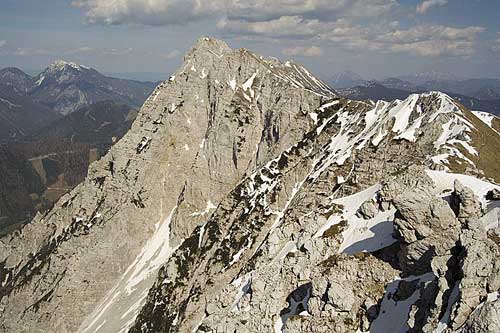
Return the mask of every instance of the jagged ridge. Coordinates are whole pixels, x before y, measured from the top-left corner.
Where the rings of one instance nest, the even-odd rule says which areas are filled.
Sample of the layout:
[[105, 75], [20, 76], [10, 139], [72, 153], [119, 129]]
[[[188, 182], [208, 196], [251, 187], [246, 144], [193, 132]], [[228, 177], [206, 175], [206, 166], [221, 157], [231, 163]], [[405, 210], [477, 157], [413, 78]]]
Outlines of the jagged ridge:
[[[384, 305], [384, 289], [397, 274], [406, 274], [404, 258], [394, 256], [404, 244], [411, 244], [412, 239], [394, 239], [392, 226], [405, 205], [398, 205], [397, 196], [378, 197], [402, 187], [404, 193], [421, 185], [431, 192], [431, 182], [421, 169], [406, 170], [408, 165], [455, 168], [451, 161], [468, 162], [466, 172], [498, 177], [465, 154], [476, 150], [478, 159], [489, 145], [477, 146], [476, 132], [497, 136], [493, 129], [475, 124], [473, 115], [444, 94], [434, 93], [412, 96], [404, 101], [374, 104], [342, 99], [296, 64], [281, 64], [244, 50], [231, 50], [224, 42], [202, 38], [186, 56], [183, 67], [169, 80], [159, 85], [144, 105], [130, 132], [101, 160], [92, 165], [87, 181], [61, 200], [49, 214], [37, 218], [18, 235], [2, 243], [2, 328], [15, 330], [52, 330], [115, 331], [132, 327], [131, 331], [247, 330], [252, 331], [292, 329], [309, 331], [327, 327], [334, 330], [367, 329], [378, 317], [377, 303]], [[372, 244], [368, 254], [356, 250], [347, 240], [364, 241], [378, 232], [367, 228], [382, 228], [384, 242]], [[361, 193], [366, 203], [360, 213], [341, 199]], [[405, 279], [409, 283], [435, 284], [430, 276]], [[444, 316], [418, 314], [418, 326], [427, 318], [434, 324]], [[444, 258], [462, 259], [453, 248], [444, 248]], [[456, 228], [456, 236], [464, 233], [454, 219], [463, 217], [444, 215]], [[481, 183], [481, 200], [494, 185]], [[456, 194], [463, 202], [474, 203], [473, 195]], [[436, 160], [437, 148], [453, 157]], [[400, 296], [402, 301], [414, 296], [416, 289]], [[314, 318], [302, 321], [307, 310]], [[468, 213], [482, 215], [474, 207]], [[457, 186], [455, 192], [468, 194]], [[64, 321], [47, 320], [56, 317]]]

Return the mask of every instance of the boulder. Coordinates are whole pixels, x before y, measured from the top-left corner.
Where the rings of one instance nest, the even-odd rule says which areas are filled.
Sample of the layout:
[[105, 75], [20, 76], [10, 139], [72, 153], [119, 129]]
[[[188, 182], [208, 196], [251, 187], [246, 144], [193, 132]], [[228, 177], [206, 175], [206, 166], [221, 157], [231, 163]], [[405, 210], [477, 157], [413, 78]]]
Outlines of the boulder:
[[367, 200], [362, 204], [358, 210], [356, 215], [361, 218], [367, 219], [371, 219], [375, 217], [375, 216], [378, 212], [378, 209], [373, 200]]
[[482, 215], [481, 210], [481, 204], [477, 197], [471, 189], [463, 185], [459, 180], [455, 180], [454, 185], [454, 190], [453, 195], [456, 197], [458, 205], [458, 213], [457, 217], [462, 219], [469, 218], [478, 218]]

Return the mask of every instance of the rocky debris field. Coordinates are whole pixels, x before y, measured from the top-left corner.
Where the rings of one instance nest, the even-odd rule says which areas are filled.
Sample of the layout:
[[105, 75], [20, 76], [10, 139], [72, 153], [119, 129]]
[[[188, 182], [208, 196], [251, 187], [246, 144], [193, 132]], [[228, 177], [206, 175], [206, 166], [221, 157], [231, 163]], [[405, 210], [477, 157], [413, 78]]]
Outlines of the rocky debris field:
[[146, 101], [128, 133], [99, 160], [93, 163], [84, 182], [60, 199], [51, 211], [38, 216], [21, 230], [0, 240], [0, 330], [16, 332], [270, 332], [496, 332], [499, 327], [498, 309], [500, 232], [499, 165], [500, 134], [486, 122], [445, 94], [434, 92], [412, 95], [403, 100], [371, 102], [344, 99], [299, 64], [259, 56], [245, 49], [232, 50], [222, 41], [202, 37], [185, 56], [183, 66], [168, 80], [160, 84]]

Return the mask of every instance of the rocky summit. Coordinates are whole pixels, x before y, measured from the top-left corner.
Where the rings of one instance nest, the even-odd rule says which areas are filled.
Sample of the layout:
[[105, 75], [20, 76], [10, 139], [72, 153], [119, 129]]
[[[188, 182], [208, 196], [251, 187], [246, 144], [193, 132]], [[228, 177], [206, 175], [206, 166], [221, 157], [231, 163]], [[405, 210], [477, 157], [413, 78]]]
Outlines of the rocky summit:
[[130, 130], [107, 154], [91, 165], [85, 181], [21, 229], [0, 239], [0, 331], [11, 332], [499, 332], [500, 328], [500, 185], [500, 136], [496, 118], [473, 112], [441, 92], [416, 93], [403, 100], [373, 102], [344, 99], [301, 65], [260, 56], [245, 49], [233, 50], [222, 41], [202, 37], [185, 56], [181, 69], [157, 87], [144, 104]]

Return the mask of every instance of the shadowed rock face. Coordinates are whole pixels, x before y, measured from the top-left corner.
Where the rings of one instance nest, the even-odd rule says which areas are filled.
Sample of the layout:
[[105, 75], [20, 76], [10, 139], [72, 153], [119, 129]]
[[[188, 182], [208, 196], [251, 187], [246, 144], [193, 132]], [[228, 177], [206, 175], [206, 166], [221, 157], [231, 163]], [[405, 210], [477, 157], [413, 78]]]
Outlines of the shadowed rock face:
[[31, 97], [26, 95], [24, 91], [19, 91], [14, 86], [7, 84], [0, 79], [0, 145], [11, 141], [18, 140], [31, 134], [61, 117], [59, 114], [51, 109], [39, 104]]
[[0, 70], [0, 82], [6, 85], [10, 86], [14, 89], [19, 93], [27, 93], [31, 87], [33, 82], [33, 78], [19, 69], [17, 68], [10, 67], [6, 68]]
[[0, 146], [0, 172], [3, 176], [0, 182], [0, 235], [6, 235], [31, 221], [37, 211], [44, 211], [51, 208], [58, 199], [85, 179], [89, 165], [107, 152], [113, 143], [128, 131], [136, 115], [137, 111], [126, 105], [104, 100], [82, 108], [65, 117], [54, 121], [49, 125], [39, 130], [34, 134], [20, 141]]
[[[122, 330], [153, 332], [225, 332], [266, 331], [341, 332], [361, 330], [397, 331], [406, 329], [431, 331], [442, 322], [458, 328], [496, 286], [495, 245], [488, 232], [492, 202], [484, 196], [496, 186], [465, 175], [454, 185], [454, 175], [426, 168], [454, 170], [455, 164], [467, 165], [466, 172], [495, 179], [494, 169], [485, 171], [456, 146], [475, 147], [474, 129], [468, 119], [472, 115], [441, 92], [410, 96], [406, 101], [367, 103], [343, 99], [299, 65], [258, 56], [247, 50], [232, 50], [222, 41], [202, 37], [185, 57], [182, 68], [166, 82], [161, 83], [146, 101], [131, 129], [105, 156], [91, 166], [86, 180], [57, 203], [54, 209], [25, 226], [23, 230], [0, 243], [0, 328], [9, 331], [67, 331], [112, 332]], [[483, 259], [487, 267], [479, 274], [470, 253], [489, 253]], [[454, 286], [467, 293], [455, 295]]]

